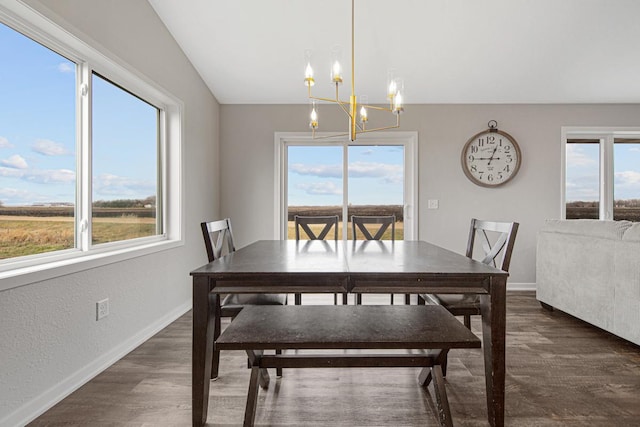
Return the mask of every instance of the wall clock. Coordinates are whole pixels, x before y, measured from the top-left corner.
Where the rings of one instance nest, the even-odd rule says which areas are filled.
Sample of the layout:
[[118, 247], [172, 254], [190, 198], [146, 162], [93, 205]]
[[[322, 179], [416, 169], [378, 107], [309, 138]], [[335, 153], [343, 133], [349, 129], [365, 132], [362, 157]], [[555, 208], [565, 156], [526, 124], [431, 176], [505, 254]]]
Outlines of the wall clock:
[[496, 120], [491, 120], [488, 124], [489, 128], [471, 137], [466, 143], [462, 151], [461, 162], [463, 170], [468, 179], [478, 185], [485, 187], [496, 187], [504, 184], [514, 178], [520, 168], [521, 160], [521, 152], [517, 142], [513, 137], [504, 131], [498, 130]]

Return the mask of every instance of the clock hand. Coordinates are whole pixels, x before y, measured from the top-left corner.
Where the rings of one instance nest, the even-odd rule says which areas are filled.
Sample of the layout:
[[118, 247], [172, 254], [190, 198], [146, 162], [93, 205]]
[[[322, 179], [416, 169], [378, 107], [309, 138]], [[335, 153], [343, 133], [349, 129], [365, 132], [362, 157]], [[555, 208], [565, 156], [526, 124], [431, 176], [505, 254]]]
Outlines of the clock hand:
[[489, 159], [488, 166], [489, 166], [494, 157], [495, 154], [497, 150], [497, 147], [495, 147]]

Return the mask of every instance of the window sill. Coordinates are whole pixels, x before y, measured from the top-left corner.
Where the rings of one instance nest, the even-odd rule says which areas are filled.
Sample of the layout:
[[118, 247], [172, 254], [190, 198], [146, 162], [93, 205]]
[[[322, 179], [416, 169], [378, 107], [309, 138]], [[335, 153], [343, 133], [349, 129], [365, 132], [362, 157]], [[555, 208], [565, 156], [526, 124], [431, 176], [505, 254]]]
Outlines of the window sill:
[[184, 245], [183, 240], [165, 240], [142, 245], [99, 253], [93, 253], [51, 262], [44, 262], [40, 264], [0, 272], [0, 292], [38, 282], [114, 263], [120, 262], [134, 258], [176, 248]]

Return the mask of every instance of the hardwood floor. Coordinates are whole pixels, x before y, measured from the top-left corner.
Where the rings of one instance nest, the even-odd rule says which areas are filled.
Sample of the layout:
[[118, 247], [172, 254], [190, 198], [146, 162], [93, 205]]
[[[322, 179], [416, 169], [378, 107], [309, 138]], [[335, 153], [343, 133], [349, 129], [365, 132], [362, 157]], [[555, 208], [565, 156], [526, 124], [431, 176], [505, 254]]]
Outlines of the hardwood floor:
[[[508, 293], [506, 407], [506, 425], [519, 427], [578, 426], [640, 426], [640, 347], [618, 338], [559, 311], [549, 312], [541, 308], [532, 292]], [[30, 424], [35, 426], [190, 426], [191, 316], [189, 312]], [[268, 391], [260, 390], [255, 424], [265, 426], [437, 426], [433, 388], [423, 389], [416, 384], [417, 369], [402, 368], [386, 369], [286, 369], [283, 378], [275, 380], [275, 371]], [[453, 351], [450, 355], [446, 387], [455, 426], [487, 426], [483, 362], [481, 349]], [[211, 384], [208, 425], [215, 426], [241, 425], [242, 421], [250, 371], [246, 368], [246, 358], [243, 352], [222, 352], [220, 377]], [[480, 322], [477, 317], [472, 319], [472, 329], [480, 336]], [[388, 304], [388, 296], [383, 296], [379, 303]], [[312, 303], [312, 297], [305, 297], [305, 304]]]

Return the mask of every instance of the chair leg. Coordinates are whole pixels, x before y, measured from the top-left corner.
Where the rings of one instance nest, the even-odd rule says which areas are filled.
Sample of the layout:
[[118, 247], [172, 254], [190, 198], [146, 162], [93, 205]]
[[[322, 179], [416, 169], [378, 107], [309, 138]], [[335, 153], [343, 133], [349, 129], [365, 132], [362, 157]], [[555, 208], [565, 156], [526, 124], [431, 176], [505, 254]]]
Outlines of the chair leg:
[[362, 305], [362, 294], [358, 293], [357, 295], [356, 293], [356, 305]]
[[410, 305], [410, 294], [405, 294], [405, 303], [406, 305]]
[[417, 305], [425, 305], [426, 303], [425, 299], [424, 299], [419, 295], [417, 295]]
[[470, 315], [464, 315], [464, 323], [465, 327], [467, 327], [470, 331], [471, 329], [471, 319]]
[[391, 305], [394, 305], [394, 294], [391, 294], [390, 297], [390, 301]]
[[[282, 378], [282, 368], [276, 368], [276, 377], [280, 378], [281, 376]], [[278, 349], [274, 351], [276, 355], [280, 355], [282, 354], [282, 350]]]
[[442, 359], [440, 364], [443, 376], [446, 377], [448, 361], [448, 350], [442, 350], [443, 356], [442, 354]]
[[343, 305], [348, 305], [348, 295], [347, 293], [343, 293], [342, 296], [343, 296], [342, 300], [343, 298]]

